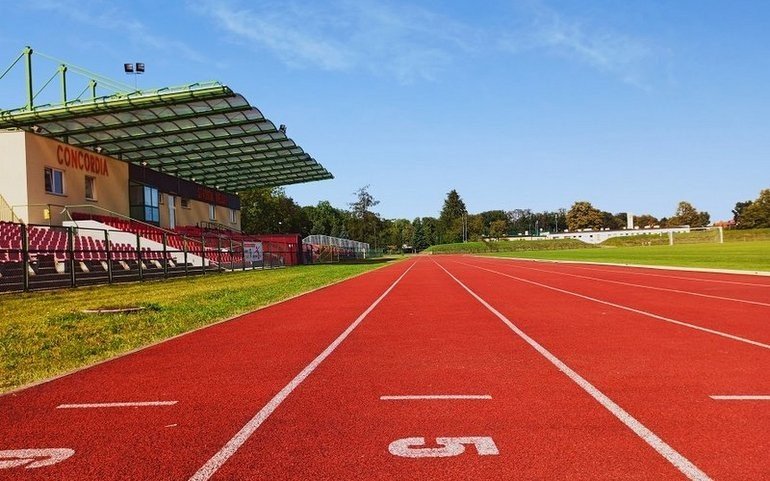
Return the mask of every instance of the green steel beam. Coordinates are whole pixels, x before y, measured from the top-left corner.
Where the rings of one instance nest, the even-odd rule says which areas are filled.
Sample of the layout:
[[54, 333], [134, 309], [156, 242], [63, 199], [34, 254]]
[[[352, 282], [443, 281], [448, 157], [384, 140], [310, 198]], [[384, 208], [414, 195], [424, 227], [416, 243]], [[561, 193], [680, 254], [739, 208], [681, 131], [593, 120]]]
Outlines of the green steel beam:
[[49, 108], [39, 108], [33, 111], [20, 110], [0, 111], [0, 128], [11, 127], [23, 127], [46, 122], [53, 122], [59, 120], [69, 120], [92, 115], [120, 113], [139, 109], [165, 106], [182, 103], [186, 101], [209, 100], [232, 97], [235, 95], [229, 87], [222, 85], [195, 88], [196, 83], [185, 87], [181, 87], [134, 94], [118, 94], [111, 96], [95, 98], [91, 101], [63, 106], [53, 106]]
[[[200, 118], [207, 118], [218, 115], [247, 111], [253, 108], [247, 104], [242, 106], [222, 108], [208, 111], [205, 114], [200, 112], [195, 112], [173, 116], [162, 117], [154, 119], [147, 119], [124, 121], [109, 125], [101, 125], [97, 127], [84, 127], [77, 129], [70, 129], [64, 128], [58, 132], [50, 129], [54, 126], [61, 126], [60, 122], [77, 122], [79, 119], [88, 118], [83, 116], [75, 117], [65, 120], [61, 120], [53, 122], [38, 122], [40, 126], [54, 136], [59, 135], [75, 136], [103, 132], [108, 132], [114, 130], [118, 131], [131, 128], [164, 123], [173, 123], [177, 121]], [[115, 112], [105, 112], [99, 115], [113, 115]], [[176, 132], [176, 129], [164, 132], [167, 134]], [[156, 106], [153, 108], [158, 108], [161, 106]]]
[[[124, 160], [135, 162], [139, 162], [143, 161], [158, 165], [182, 164], [199, 161], [215, 161], [231, 159], [235, 162], [243, 160], [256, 160], [274, 158], [278, 158], [282, 155], [296, 155], [305, 153], [300, 147], [282, 147], [278, 149], [268, 150], [260, 152], [250, 152], [238, 154], [234, 154], [230, 152], [225, 152], [221, 149], [217, 149], [209, 151], [209, 155], [198, 155], [194, 157], [186, 155], [178, 155], [156, 156], [151, 158], [142, 156], [137, 156], [134, 158], [124, 158]], [[301, 152], [295, 152], [298, 148]], [[261, 157], [264, 153], [265, 157]]]
[[32, 60], [32, 55], [33, 51], [31, 47], [27, 46], [23, 49], [23, 53], [25, 60], [26, 82], [27, 82], [26, 89], [27, 98], [26, 111], [31, 112], [34, 110], [34, 94], [33, 83]]
[[[125, 154], [150, 150], [184, 146], [212, 142], [250, 137], [257, 135], [278, 133], [279, 132], [269, 120], [255, 122], [260, 126], [273, 126], [264, 130], [257, 130], [236, 134], [229, 134], [225, 128], [255, 124], [253, 120], [248, 121], [240, 121], [213, 128], [209, 126], [208, 128], [200, 127], [180, 129], [171, 133], [150, 133], [109, 140], [91, 140], [84, 142], [77, 141], [77, 146], [84, 147], [101, 146], [107, 151], [113, 151]], [[211, 137], [182, 140], [165, 140], [171, 137], [192, 133], [212, 132], [219, 131], [224, 132]], [[149, 146], [141, 147], [122, 147], [118, 144], [154, 139], [164, 139], [163, 144], [153, 144], [151, 141]]]
[[[178, 175], [193, 175], [204, 170], [213, 170], [222, 171], [222, 168], [227, 168], [227, 171], [236, 174], [252, 170], [256, 168], [264, 168], [284, 165], [284, 163], [288, 163], [300, 161], [304, 162], [313, 160], [308, 154], [301, 154], [262, 160], [258, 159], [242, 159], [229, 163], [223, 163], [199, 166], [185, 166], [177, 170]], [[215, 168], [220, 166], [220, 170]]]
[[66, 105], [68, 100], [67, 97], [67, 76], [66, 78], [67, 67], [64, 63], [59, 66], [59, 70], [61, 81], [61, 94], [62, 104]]

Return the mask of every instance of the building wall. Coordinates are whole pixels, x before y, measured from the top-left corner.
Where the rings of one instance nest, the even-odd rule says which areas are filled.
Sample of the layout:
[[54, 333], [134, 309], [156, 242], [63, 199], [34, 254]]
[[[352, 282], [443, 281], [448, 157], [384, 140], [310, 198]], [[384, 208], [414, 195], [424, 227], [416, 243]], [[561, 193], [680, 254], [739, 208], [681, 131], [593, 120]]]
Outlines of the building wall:
[[[25, 133], [26, 144], [27, 200], [30, 207], [26, 223], [49, 223], [45, 212], [49, 204], [52, 223], [61, 223], [58, 214], [62, 209], [55, 206], [86, 206], [69, 208], [73, 211], [109, 215], [104, 209], [126, 216], [129, 216], [128, 182], [128, 165], [124, 162], [83, 149], [30, 133]], [[59, 195], [45, 192], [44, 173], [45, 166], [63, 171], [64, 183], [64, 195]], [[95, 200], [86, 199], [85, 190], [85, 176], [95, 177]], [[101, 207], [95, 210], [87, 206]]]
[[0, 194], [13, 209], [15, 214], [23, 220], [27, 220], [28, 213], [26, 207], [14, 207], [27, 205], [27, 186], [26, 149], [24, 132], [0, 132], [0, 165], [2, 169], [0, 176]]
[[[181, 202], [181, 196], [174, 196], [175, 206], [175, 210], [176, 226], [192, 226], [196, 225], [200, 222], [215, 222], [229, 227], [235, 229], [240, 230], [240, 212], [236, 209], [236, 222], [230, 222], [230, 208], [216, 204], [216, 220], [211, 220], [209, 214], [209, 204], [207, 203], [192, 199], [188, 199], [188, 207], [182, 207]], [[160, 210], [160, 226], [166, 228], [170, 227], [169, 200], [170, 196], [166, 193], [162, 193], [162, 205], [159, 206]]]
[[[168, 200], [170, 192], [175, 192], [176, 226], [196, 225], [202, 222], [214, 222], [236, 229], [241, 229], [240, 202], [237, 196], [219, 192], [204, 186], [134, 165], [84, 149], [31, 133], [20, 131], [0, 132], [0, 193], [9, 205], [14, 206], [14, 213], [26, 223], [59, 225], [66, 219], [60, 213], [65, 204], [71, 212], [108, 215], [112, 212], [126, 217], [130, 216], [129, 188], [130, 180], [153, 185], [159, 189], [162, 199], [159, 208], [160, 227], [168, 228], [170, 224]], [[63, 171], [64, 195], [45, 192], [45, 167]], [[95, 200], [86, 199], [85, 190], [86, 176], [95, 178]], [[216, 219], [212, 221], [209, 214], [209, 202], [216, 202]], [[182, 207], [180, 191], [189, 194], [188, 207]], [[235, 222], [230, 221], [230, 209], [236, 210]], [[133, 178], [130, 173], [132, 168], [134, 173]]]

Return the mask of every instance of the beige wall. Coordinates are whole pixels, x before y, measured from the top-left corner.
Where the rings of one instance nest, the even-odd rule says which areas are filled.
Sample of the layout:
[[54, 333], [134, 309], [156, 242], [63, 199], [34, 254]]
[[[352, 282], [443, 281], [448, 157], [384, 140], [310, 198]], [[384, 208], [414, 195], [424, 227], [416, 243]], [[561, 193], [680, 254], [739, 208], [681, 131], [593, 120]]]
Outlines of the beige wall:
[[[0, 193], [11, 206], [31, 206], [27, 207], [14, 207], [14, 212], [25, 222], [36, 224], [60, 224], [63, 219], [59, 214], [63, 205], [71, 206], [76, 205], [94, 206], [99, 208], [79, 207], [70, 207], [70, 211], [109, 215], [108, 210], [124, 216], [130, 216], [129, 197], [129, 176], [127, 163], [83, 149], [30, 133], [18, 131], [0, 132]], [[189, 208], [182, 208], [180, 196], [175, 196], [176, 226], [195, 225], [209, 220], [209, 203], [189, 199]], [[45, 167], [62, 170], [64, 179], [64, 196], [45, 192], [44, 172]], [[240, 212], [236, 210], [236, 223], [230, 223], [230, 208], [216, 205], [216, 222], [239, 230], [241, 225]], [[159, 205], [160, 225], [167, 228], [169, 224], [168, 194], [162, 192], [163, 204]], [[95, 177], [96, 181], [96, 200], [85, 199], [85, 176]], [[46, 219], [45, 211], [50, 205], [51, 219]], [[71, 159], [68, 166], [65, 158]]]
[[[129, 215], [128, 185], [128, 166], [125, 162], [30, 133], [26, 133], [27, 196], [30, 207], [27, 223], [49, 223], [44, 214], [45, 205], [83, 205], [100, 207], [102, 209], [92, 209], [87, 207], [73, 208], [69, 210], [108, 215], [103, 209], [127, 216]], [[64, 195], [50, 194], [45, 191], [44, 174], [45, 167], [61, 170], [64, 174]], [[85, 176], [95, 177], [95, 200], [88, 200], [85, 196]], [[57, 213], [62, 210], [52, 206], [51, 211], [54, 223], [58, 223]], [[68, 166], [66, 159], [71, 159]]]
[[[211, 221], [209, 215], [209, 204], [191, 199], [189, 201], [189, 207], [185, 208], [181, 206], [181, 198], [175, 195], [175, 214], [177, 226], [192, 226], [196, 225], [200, 222], [215, 222], [236, 229], [240, 230], [240, 212], [236, 210], [236, 223], [230, 222], [230, 209], [223, 206], [216, 206], [216, 220]], [[168, 204], [169, 196], [163, 193], [163, 204], [159, 206], [160, 210], [160, 225], [165, 228], [169, 228], [169, 208]]]
[[27, 221], [27, 208], [18, 206], [25, 206], [29, 203], [27, 199], [26, 162], [25, 132], [8, 131], [0, 133], [0, 194], [13, 209], [15, 214], [24, 221]]

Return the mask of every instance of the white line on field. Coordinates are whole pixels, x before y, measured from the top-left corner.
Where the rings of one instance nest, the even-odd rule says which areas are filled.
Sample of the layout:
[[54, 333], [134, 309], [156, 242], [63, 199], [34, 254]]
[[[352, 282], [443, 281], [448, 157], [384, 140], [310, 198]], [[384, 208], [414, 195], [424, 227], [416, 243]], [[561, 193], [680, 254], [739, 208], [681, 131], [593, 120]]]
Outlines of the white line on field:
[[656, 451], [689, 479], [695, 481], [706, 481], [710, 480], [709, 476], [673, 448], [598, 389], [520, 329], [511, 321], [464, 284], [441, 265], [435, 263], [480, 303], [503, 322], [517, 335], [566, 375]]
[[103, 403], [66, 404], [57, 405], [57, 409], [76, 409], [99, 408], [110, 408], [133, 407], [167, 406], [175, 405], [179, 401], [149, 401], [145, 402], [125, 402]]
[[380, 397], [380, 400], [491, 400], [493, 396], [489, 395], [385, 395]]
[[664, 291], [720, 300], [756, 305], [766, 307], [770, 307], [770, 303], [720, 296], [699, 293], [683, 290], [644, 285], [595, 277], [548, 270], [528, 267], [518, 264], [514, 265], [519, 268], [541, 272], [592, 280], [646, 289]]
[[749, 344], [766, 349], [770, 349], [770, 345], [738, 336], [673, 319], [645, 311], [599, 299], [534, 281], [511, 275], [501, 272], [470, 264], [460, 263], [460, 264], [475, 268], [500, 275], [526, 283], [547, 289], [581, 298], [627, 311], [632, 312], [663, 321], [682, 326]]
[[716, 400], [763, 400], [770, 401], [770, 395], [711, 395], [710, 398]]
[[188, 481], [205, 481], [210, 479], [280, 405], [351, 333], [399, 283], [414, 266], [416, 262], [408, 268], [362, 313], [320, 354], [285, 386], [211, 458], [191, 477]]

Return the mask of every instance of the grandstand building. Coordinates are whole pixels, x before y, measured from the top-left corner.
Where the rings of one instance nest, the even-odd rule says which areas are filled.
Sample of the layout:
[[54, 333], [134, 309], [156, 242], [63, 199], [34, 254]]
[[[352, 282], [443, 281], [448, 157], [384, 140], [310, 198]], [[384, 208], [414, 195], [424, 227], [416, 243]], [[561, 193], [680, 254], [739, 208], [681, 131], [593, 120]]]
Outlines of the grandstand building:
[[240, 230], [240, 201], [236, 195], [218, 190], [196, 182], [160, 172], [149, 167], [126, 162], [23, 130], [0, 132], [0, 158], [5, 174], [0, 177], [0, 193], [16, 217], [24, 223], [60, 225], [65, 217], [59, 214], [65, 206], [70, 213], [113, 215], [117, 217], [130, 218], [172, 230], [179, 226], [200, 225], [206, 223], [217, 224], [233, 230]]
[[[61, 103], [35, 105], [31, 49], [27, 47], [10, 67], [24, 59], [27, 75], [26, 106], [0, 112], [0, 290], [33, 288], [36, 282], [48, 288], [63, 278], [71, 285], [77, 285], [80, 278], [112, 282], [116, 275], [130, 273], [141, 279], [151, 274], [167, 276], [181, 272], [232, 269], [258, 266], [249, 256], [257, 252], [260, 260], [272, 250], [270, 261], [283, 265], [303, 262], [302, 242], [299, 234], [250, 236], [242, 235], [239, 192], [258, 187], [272, 187], [333, 178], [329, 172], [286, 135], [286, 126], [277, 127], [245, 98], [220, 82], [196, 83], [179, 87], [140, 91], [70, 65], [60, 64], [55, 72], [61, 79]], [[68, 98], [67, 71], [89, 75], [90, 98]], [[97, 96], [96, 85], [111, 87], [112, 95]]]

